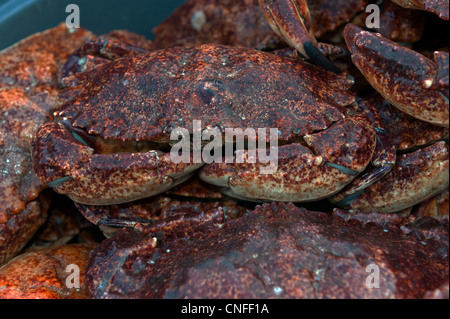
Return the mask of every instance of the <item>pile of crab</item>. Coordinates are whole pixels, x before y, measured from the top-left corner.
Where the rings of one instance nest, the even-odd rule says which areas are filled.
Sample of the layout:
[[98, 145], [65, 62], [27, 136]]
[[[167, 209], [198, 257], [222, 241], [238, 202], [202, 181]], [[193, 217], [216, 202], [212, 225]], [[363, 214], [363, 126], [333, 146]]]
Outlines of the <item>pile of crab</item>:
[[[44, 103], [35, 82], [46, 80], [31, 76], [34, 83], [15, 81], [14, 88], [38, 103], [50, 104], [27, 142], [32, 156], [23, 161], [30, 179], [21, 182], [15, 203], [4, 206], [4, 226], [50, 189], [71, 199], [84, 217], [101, 229], [106, 237], [91, 255], [85, 275], [90, 297], [218, 297], [282, 297], [307, 298], [330, 297], [431, 297], [448, 293], [448, 284], [449, 88], [449, 63], [448, 40], [435, 31], [448, 25], [448, 1], [373, 1], [239, 0], [188, 0], [155, 30], [154, 42], [129, 32], [118, 31], [96, 37], [84, 30], [69, 33], [81, 39], [67, 45], [50, 83], [55, 92]], [[200, 131], [216, 132], [225, 145], [233, 144], [234, 158], [225, 162], [220, 151], [210, 163], [194, 161], [192, 153], [188, 161], [175, 162], [171, 150], [178, 141], [171, 134], [182, 128], [194, 136], [196, 120], [201, 122]], [[399, 286], [391, 287], [386, 278], [384, 290], [371, 290], [362, 285], [368, 273], [355, 264], [374, 264], [385, 267]], [[241, 144], [226, 139], [226, 129], [245, 129], [275, 128], [278, 135], [250, 136]], [[258, 147], [277, 154], [276, 170], [270, 174], [262, 173], [267, 165], [252, 148], [258, 138]], [[13, 230], [15, 251], [1, 256], [6, 263], [32, 238], [36, 228], [25, 237]], [[398, 263], [412, 268], [410, 276], [401, 283]], [[350, 273], [350, 278], [337, 284], [338, 271]], [[368, 25], [373, 17], [379, 20], [379, 28]], [[429, 272], [424, 276], [416, 276], [425, 268]]]

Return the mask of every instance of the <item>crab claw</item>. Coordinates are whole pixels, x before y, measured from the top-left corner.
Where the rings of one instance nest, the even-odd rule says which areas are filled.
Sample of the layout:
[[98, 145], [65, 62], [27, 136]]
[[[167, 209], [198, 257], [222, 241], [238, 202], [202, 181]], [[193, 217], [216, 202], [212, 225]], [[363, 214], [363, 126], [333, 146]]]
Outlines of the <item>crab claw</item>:
[[449, 150], [448, 145], [444, 142], [438, 142], [426, 148], [417, 150], [417, 151], [399, 156], [397, 163], [393, 169], [385, 177], [361, 192], [348, 197], [343, 197], [342, 193], [338, 194], [329, 199], [332, 202], [344, 208], [369, 212], [374, 211], [385, 213], [393, 213], [411, 207], [440, 193], [449, 187]]
[[260, 6], [266, 19], [276, 34], [285, 39], [285, 41], [313, 63], [335, 73], [342, 72], [321, 52], [317, 46], [317, 42], [311, 30], [311, 17], [306, 0], [259, 0]]
[[392, 0], [392, 1], [405, 8], [417, 9], [432, 12], [438, 15], [442, 19], [449, 21], [449, 0]]
[[187, 180], [202, 164], [176, 164], [171, 161], [169, 153], [163, 153], [159, 151], [138, 152], [134, 153], [96, 154], [95, 149], [91, 147], [76, 133], [72, 131], [63, 123], [51, 122], [44, 125], [38, 130], [32, 143], [32, 154], [34, 170], [38, 178], [57, 192], [68, 196], [75, 202], [88, 205], [109, 205], [125, 203], [159, 194]]
[[399, 45], [392, 41], [380, 35], [365, 31], [351, 23], [345, 27], [344, 33], [347, 44], [352, 54], [352, 59], [354, 63], [369, 82], [385, 99], [402, 111], [420, 120], [441, 126], [449, 127], [449, 119], [448, 78], [444, 74], [448, 69], [448, 53], [442, 52], [435, 52], [435, 62], [416, 52]]
[[366, 116], [354, 116], [335, 123], [326, 130], [303, 137], [309, 147], [296, 143], [284, 145], [277, 148], [278, 160], [277, 166], [272, 174], [261, 174], [261, 167], [267, 167], [258, 158], [254, 161], [248, 150], [244, 152], [244, 160], [240, 163], [212, 163], [204, 166], [200, 172], [200, 178], [209, 183], [221, 187], [223, 192], [230, 196], [247, 200], [266, 201], [305, 202], [317, 200], [328, 197], [343, 189], [348, 184], [359, 174], [364, 171], [370, 162], [375, 148], [376, 140], [375, 132]]

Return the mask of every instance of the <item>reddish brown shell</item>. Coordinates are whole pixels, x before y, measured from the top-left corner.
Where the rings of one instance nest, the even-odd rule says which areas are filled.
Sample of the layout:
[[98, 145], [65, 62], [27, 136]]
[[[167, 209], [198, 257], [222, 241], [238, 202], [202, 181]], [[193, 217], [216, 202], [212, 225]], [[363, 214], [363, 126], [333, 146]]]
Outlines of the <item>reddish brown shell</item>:
[[448, 21], [449, 19], [449, 0], [394, 0], [392, 1], [406, 8], [418, 9], [427, 11], [432, 12], [436, 14], [441, 18]]
[[[198, 217], [195, 223], [179, 220], [168, 223], [161, 222], [138, 232], [128, 229], [105, 241], [92, 253], [86, 275], [86, 282], [92, 297], [99, 298], [422, 298], [428, 291], [437, 289], [448, 281], [448, 222], [431, 219], [409, 225], [407, 220], [398, 216], [383, 216], [379, 214], [351, 214], [337, 210], [331, 215], [325, 213], [309, 211], [290, 204], [275, 203], [261, 206], [243, 217], [220, 223], [220, 209]], [[369, 265], [378, 267], [380, 275], [380, 289], [371, 289], [366, 285], [373, 270]]]
[[371, 103], [378, 111], [384, 125], [385, 130], [398, 151], [403, 151], [412, 150], [416, 148], [426, 146], [434, 142], [446, 139], [449, 135], [449, 129], [427, 123], [410, 116], [394, 107], [381, 96], [376, 93], [367, 99], [366, 103]]
[[33, 35], [0, 52], [0, 112], [1, 116], [0, 127], [0, 264], [12, 257], [20, 250], [33, 235], [36, 230], [45, 220], [45, 214], [48, 207], [49, 198], [38, 198], [39, 194], [44, 188], [33, 172], [30, 150], [30, 145], [34, 133], [45, 121], [49, 120], [52, 112], [58, 105], [58, 84], [57, 73], [71, 52], [81, 45], [93, 35], [89, 32], [82, 29], [73, 32], [67, 29], [64, 23], [56, 27]]
[[316, 0], [312, 1], [308, 1], [308, 6], [310, 10], [312, 21], [312, 30], [315, 36], [319, 38], [324, 35], [327, 31], [333, 31], [338, 27], [348, 22], [358, 13], [364, 10], [369, 3], [369, 0], [336, 0], [332, 1], [326, 0]]
[[[374, 210], [385, 213], [389, 213], [396, 212], [415, 205], [436, 195], [444, 191], [449, 185], [449, 150], [448, 145], [444, 142], [438, 142], [426, 148], [420, 149], [414, 152], [398, 156], [396, 165], [393, 168], [385, 177], [367, 188], [355, 199], [344, 207], [357, 210], [368, 211]], [[343, 197], [339, 194], [331, 198], [332, 202], [336, 203], [342, 201]]]
[[[84, 270], [88, 261], [89, 253], [97, 246], [94, 244], [73, 244], [69, 245], [61, 245], [51, 246], [47, 248], [35, 249], [30, 250], [16, 257], [0, 269], [0, 299], [86, 299], [88, 296], [84, 282]], [[74, 273], [73, 268], [68, 272], [66, 267], [72, 264], [78, 265], [79, 273], [80, 287], [68, 288], [66, 280], [69, 275]]]
[[[232, 163], [213, 163], [205, 165], [200, 172], [200, 177], [206, 182], [223, 187], [222, 191], [231, 196], [245, 199], [249, 198], [268, 201], [303, 202], [318, 200], [332, 195], [341, 190], [353, 180], [357, 174], [365, 170], [373, 156], [376, 143], [376, 133], [367, 117], [358, 115], [349, 117], [334, 124], [326, 130], [303, 137], [310, 148], [297, 143], [277, 147], [277, 163], [270, 174], [262, 172], [261, 168], [268, 168], [269, 164], [260, 160], [260, 154], [252, 154], [248, 151], [244, 151], [244, 161], [235, 160], [241, 156], [236, 155]], [[336, 168], [337, 164], [341, 169]]]
[[274, 33], [264, 17], [257, 0], [188, 0], [170, 15], [164, 22], [154, 29], [155, 38], [154, 43], [157, 48], [167, 48], [177, 46], [190, 46], [209, 43], [214, 43], [235, 46], [242, 46], [257, 49], [274, 49], [281, 46], [286, 45], [283, 40]]
[[337, 75], [320, 69], [309, 64], [250, 49], [215, 45], [204, 45], [191, 48], [172, 48], [117, 60], [110, 63], [76, 75], [76, 85], [64, 91], [64, 97], [72, 97], [71, 101], [63, 105], [59, 117], [67, 117], [74, 126], [84, 128], [91, 134], [97, 134], [107, 139], [168, 142], [173, 128], [184, 127], [192, 132], [194, 120], [201, 120], [202, 127], [238, 128], [279, 128], [279, 140], [287, 140], [323, 129], [346, 115], [346, 107], [354, 101], [354, 96], [348, 91], [352, 84], [345, 74]]

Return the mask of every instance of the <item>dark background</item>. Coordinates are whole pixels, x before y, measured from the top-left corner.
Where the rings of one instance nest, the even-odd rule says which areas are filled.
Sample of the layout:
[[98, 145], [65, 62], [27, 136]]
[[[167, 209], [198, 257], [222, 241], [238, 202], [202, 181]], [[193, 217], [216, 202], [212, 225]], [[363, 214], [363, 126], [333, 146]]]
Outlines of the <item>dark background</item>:
[[127, 29], [152, 39], [153, 37], [152, 29], [159, 24], [175, 9], [185, 1], [182, 0], [61, 0], [0, 0], [0, 50], [1, 50], [34, 33], [51, 28], [64, 21], [69, 14], [65, 12], [66, 6], [71, 3], [79, 5], [80, 11], [80, 25], [96, 34], [106, 33], [114, 29]]

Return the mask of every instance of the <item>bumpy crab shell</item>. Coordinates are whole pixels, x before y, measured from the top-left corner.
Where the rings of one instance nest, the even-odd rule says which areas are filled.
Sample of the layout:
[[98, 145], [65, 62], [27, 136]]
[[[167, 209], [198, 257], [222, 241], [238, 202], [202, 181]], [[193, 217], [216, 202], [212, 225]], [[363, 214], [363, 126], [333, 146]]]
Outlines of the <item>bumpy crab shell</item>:
[[343, 119], [347, 112], [346, 107], [354, 101], [354, 96], [348, 91], [353, 82], [344, 75], [336, 75], [319, 69], [311, 65], [254, 50], [216, 45], [203, 45], [191, 48], [171, 48], [118, 60], [104, 66], [76, 75], [72, 86], [63, 92], [64, 96], [73, 98], [62, 106], [57, 118], [67, 118], [74, 127], [84, 128], [90, 134], [96, 134], [105, 139], [125, 141], [151, 141], [165, 143], [170, 142], [170, 131], [178, 127], [186, 127], [192, 134], [193, 120], [202, 120], [202, 127], [237, 128], [279, 128], [279, 139], [285, 141], [324, 129], [334, 122]]
[[428, 11], [437, 14], [440, 18], [449, 21], [449, 1], [445, 0], [394, 0], [392, 1], [406, 8], [418, 9]]
[[[148, 228], [128, 229], [105, 241], [93, 252], [86, 273], [86, 283], [92, 297], [103, 298], [423, 298], [426, 293], [437, 289], [448, 282], [448, 221], [439, 221], [428, 217], [414, 223], [395, 215], [384, 216], [376, 213], [368, 214], [352, 214], [336, 209], [332, 215], [309, 211], [291, 204], [275, 203], [257, 207], [254, 211], [242, 217], [224, 222], [220, 209], [186, 218], [160, 222]], [[372, 289], [368, 284], [368, 277], [377, 267], [381, 274], [378, 289]]]
[[[57, 191], [69, 195], [74, 201], [90, 205], [119, 204], [161, 193], [174, 185], [171, 180], [197, 169], [203, 164], [187, 163], [174, 164], [167, 153], [153, 152], [139, 152], [139, 147], [147, 142], [171, 144], [170, 133], [176, 128], [185, 128], [192, 135], [195, 121], [201, 121], [201, 128], [218, 128], [223, 134], [226, 128], [278, 129], [278, 143], [283, 144], [304, 140], [324, 158], [315, 155], [300, 144], [290, 147], [311, 166], [325, 165], [323, 158], [358, 173], [363, 171], [371, 159], [375, 145], [375, 132], [366, 116], [351, 115], [355, 98], [349, 90], [353, 82], [344, 75], [337, 75], [306, 63], [250, 49], [209, 44], [188, 48], [174, 48], [123, 58], [67, 78], [66, 82], [69, 86], [61, 95], [71, 99], [61, 107], [55, 122], [44, 125], [36, 134], [32, 147], [35, 171], [42, 182], [64, 181], [54, 187]], [[115, 154], [98, 152], [92, 144], [99, 139], [110, 145], [129, 143], [138, 146], [130, 153]], [[347, 180], [332, 191], [337, 192], [355, 177], [328, 166]], [[167, 188], [157, 186], [159, 179]], [[126, 180], [139, 180], [130, 185]], [[74, 132], [85, 141], [73, 137]]]
[[269, 25], [266, 21], [260, 8], [258, 0], [188, 0], [176, 10], [161, 24], [154, 29], [155, 37], [155, 46], [160, 49], [183, 45], [190, 46], [208, 43], [214, 43], [235, 46], [242, 46], [257, 49], [274, 49], [278, 47], [286, 45], [283, 40], [274, 33]]
[[82, 29], [69, 31], [63, 23], [56, 27], [33, 35], [0, 52], [0, 112], [1, 116], [0, 127], [0, 265], [15, 255], [33, 235], [37, 229], [44, 221], [50, 198], [46, 196], [38, 196], [46, 186], [40, 182], [34, 173], [30, 153], [30, 145], [35, 131], [46, 121], [50, 119], [50, 115], [60, 102], [57, 97], [59, 89], [57, 74], [64, 62], [74, 50], [92, 37], [91, 33]]
[[[189, 0], [172, 13], [164, 22], [154, 29], [155, 37], [155, 44], [157, 48], [165, 48], [183, 45], [190, 46], [208, 43], [214, 43], [235, 46], [242, 46], [262, 50], [273, 50], [287, 45], [283, 38], [275, 34], [265, 19], [258, 0], [212, 0]], [[339, 0], [335, 1], [323, 0], [309, 1], [308, 5], [311, 15], [311, 30], [315, 37], [320, 37], [328, 31], [332, 31], [349, 21], [359, 12], [363, 11], [369, 2], [368, 0]]]
[[[0, 299], [85, 299], [89, 297], [84, 284], [84, 271], [88, 261], [89, 254], [96, 246], [96, 244], [89, 244], [53, 245], [52, 246], [39, 249], [34, 248], [16, 257], [0, 269]], [[78, 288], [68, 286], [66, 281], [67, 277], [70, 273], [74, 274], [75, 268], [68, 267], [71, 265], [77, 265], [79, 270], [79, 282], [80, 286]], [[70, 268], [70, 272], [66, 271]]]

